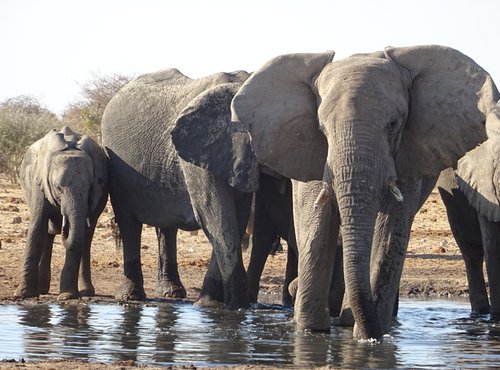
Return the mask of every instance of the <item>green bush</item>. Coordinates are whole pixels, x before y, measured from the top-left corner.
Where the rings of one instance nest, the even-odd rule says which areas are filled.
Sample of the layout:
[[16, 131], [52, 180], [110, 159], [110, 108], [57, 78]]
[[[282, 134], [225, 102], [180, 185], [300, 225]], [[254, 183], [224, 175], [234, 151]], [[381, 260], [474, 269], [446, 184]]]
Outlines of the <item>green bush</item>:
[[51, 129], [60, 129], [61, 123], [57, 116], [41, 105], [37, 99], [31, 96], [20, 96], [8, 99], [0, 104], [0, 173], [5, 173], [13, 183], [17, 183], [19, 167], [25, 152], [30, 145], [45, 135]]

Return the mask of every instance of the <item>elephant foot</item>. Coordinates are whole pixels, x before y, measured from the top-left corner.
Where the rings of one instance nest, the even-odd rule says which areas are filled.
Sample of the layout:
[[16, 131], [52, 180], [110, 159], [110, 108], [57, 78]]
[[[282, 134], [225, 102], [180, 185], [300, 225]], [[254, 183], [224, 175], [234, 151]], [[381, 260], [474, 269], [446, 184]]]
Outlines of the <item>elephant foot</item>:
[[138, 301], [142, 301], [146, 299], [146, 295], [143, 286], [139, 287], [130, 280], [126, 280], [119, 289], [115, 292], [115, 299], [121, 301], [127, 301], [131, 300]]
[[81, 298], [81, 296], [79, 292], [77, 291], [73, 292], [61, 292], [58, 296], [58, 300], [60, 301], [64, 301]]
[[353, 327], [355, 323], [354, 317], [351, 309], [349, 307], [342, 310], [338, 318], [334, 319], [334, 324], [335, 326], [344, 327]]
[[285, 307], [293, 307], [294, 303], [294, 300], [292, 296], [288, 294], [283, 293], [282, 300], [282, 305]]
[[158, 282], [157, 291], [159, 296], [169, 298], [186, 298], [187, 294], [185, 288], [180, 281], [163, 280]]
[[217, 308], [221, 309], [224, 308], [224, 303], [213, 299], [206, 295], [202, 296], [200, 296], [198, 300], [193, 304], [196, 306], [206, 307], [213, 308]]
[[472, 314], [482, 315], [487, 314], [489, 314], [491, 310], [492, 312], [490, 305], [488, 301], [487, 301], [480, 304], [471, 304], [471, 310]]
[[38, 297], [39, 295], [38, 289], [32, 289], [25, 287], [21, 287], [14, 293], [14, 297], [19, 299], [23, 299], [28, 298]]
[[83, 297], [91, 297], [95, 296], [95, 290], [93, 286], [90, 287], [79, 289], [80, 295]]
[[38, 289], [39, 294], [48, 294], [48, 293], [50, 289], [50, 279], [45, 279], [39, 278]]

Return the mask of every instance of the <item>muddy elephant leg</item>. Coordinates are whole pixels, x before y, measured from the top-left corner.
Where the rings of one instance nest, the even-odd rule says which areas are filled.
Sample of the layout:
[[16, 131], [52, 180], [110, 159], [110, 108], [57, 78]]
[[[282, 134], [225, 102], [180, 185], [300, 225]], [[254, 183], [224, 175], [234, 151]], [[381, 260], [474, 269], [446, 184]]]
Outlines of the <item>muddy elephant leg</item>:
[[488, 277], [491, 305], [491, 317], [496, 320], [500, 319], [500, 240], [500, 223], [488, 221], [483, 217], [479, 215], [479, 221], [482, 233], [485, 260]]
[[[229, 309], [235, 309], [249, 306], [247, 280], [242, 258], [241, 247], [241, 240], [248, 221], [252, 197], [251, 193], [241, 193], [237, 191], [220, 178], [214, 176], [206, 170], [183, 161], [183, 168], [193, 207], [198, 221], [212, 246], [223, 284], [224, 306]], [[199, 304], [213, 300], [220, 296], [220, 292], [212, 290], [218, 286], [217, 282], [210, 283], [211, 279], [217, 275], [213, 270], [216, 265], [214, 260], [210, 266], [200, 294]]]
[[259, 287], [261, 275], [270, 252], [277, 235], [277, 231], [273, 224], [260, 199], [257, 194], [255, 204], [255, 217], [253, 227], [253, 239], [250, 260], [247, 271], [249, 298], [251, 303], [256, 303], [258, 300]]
[[[417, 212], [422, 191], [422, 186], [421, 182], [410, 184], [403, 184], [399, 187], [404, 197], [404, 202], [397, 202], [393, 195], [387, 191], [382, 200], [381, 209], [377, 217], [373, 241], [371, 260], [371, 282], [373, 298], [377, 308], [378, 315], [382, 328], [382, 332], [386, 333], [390, 326], [393, 315], [394, 303], [397, 297], [405, 257], [414, 216]], [[426, 188], [427, 196], [431, 192]]]
[[223, 280], [218, 264], [216, 255], [214, 250], [212, 248], [212, 252], [208, 268], [203, 281], [202, 287], [199, 298], [194, 304], [207, 307], [222, 307], [224, 304], [224, 289]]
[[48, 206], [44, 198], [42, 193], [33, 195], [38, 198], [33, 201], [37, 205], [31, 209], [31, 213], [24, 255], [24, 261], [21, 274], [21, 282], [14, 296], [24, 298], [39, 296], [38, 276], [39, 278], [39, 266], [41, 255], [47, 244], [48, 232], [48, 218], [46, 210]]
[[38, 290], [40, 294], [46, 294], [50, 291], [51, 273], [51, 262], [53, 247], [53, 243], [55, 236], [54, 234], [47, 234], [46, 244], [43, 249], [41, 254], [38, 272]]
[[329, 291], [337, 247], [337, 241], [340, 219], [331, 194], [327, 199], [317, 204], [318, 195], [322, 194], [323, 182], [315, 181], [304, 183], [293, 181], [293, 208], [298, 250], [298, 282], [294, 318], [298, 329], [308, 329], [316, 331], [330, 331]]
[[483, 263], [484, 257], [482, 232], [477, 212], [474, 208], [470, 206], [467, 197], [459, 190], [454, 171], [451, 168], [442, 172], [437, 185], [442, 199], [446, 209], [448, 219], [452, 233], [464, 259], [466, 269], [471, 310], [474, 313], [485, 314], [490, 312], [490, 307], [483, 270]]
[[115, 294], [115, 299], [120, 300], [144, 300], [146, 296], [144, 289], [141, 262], [140, 249], [142, 224], [131, 215], [120, 215], [116, 214], [116, 221], [118, 225], [123, 242], [123, 255], [124, 281]]
[[182, 283], [178, 272], [177, 257], [177, 228], [155, 228], [158, 242], [158, 257], [157, 280], [157, 294], [162, 297], [181, 298], [186, 298], [186, 290]]

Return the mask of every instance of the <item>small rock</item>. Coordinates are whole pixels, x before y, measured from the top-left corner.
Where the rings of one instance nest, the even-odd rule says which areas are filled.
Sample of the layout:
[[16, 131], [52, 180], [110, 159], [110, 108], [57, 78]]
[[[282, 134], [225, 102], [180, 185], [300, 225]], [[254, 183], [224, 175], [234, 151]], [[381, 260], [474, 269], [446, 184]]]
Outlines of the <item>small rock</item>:
[[19, 216], [17, 216], [13, 218], [11, 224], [18, 224], [22, 223], [22, 218]]
[[424, 208], [423, 207], [420, 211], [420, 213], [427, 213], [428, 211], [428, 209]]
[[444, 249], [442, 246], [438, 246], [440, 247], [435, 248], [433, 252], [436, 254], [441, 254], [446, 253], [445, 247]]
[[149, 246], [147, 245], [143, 245], [141, 248], [141, 249], [146, 250], [150, 249], [149, 248]]

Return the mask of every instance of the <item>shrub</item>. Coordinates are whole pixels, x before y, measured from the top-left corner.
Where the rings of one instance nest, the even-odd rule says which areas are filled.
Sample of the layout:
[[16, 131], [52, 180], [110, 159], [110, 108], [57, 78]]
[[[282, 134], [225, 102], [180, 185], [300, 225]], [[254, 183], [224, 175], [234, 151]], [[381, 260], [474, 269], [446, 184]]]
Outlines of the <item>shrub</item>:
[[131, 80], [131, 77], [119, 74], [104, 76], [98, 75], [94, 73], [91, 80], [81, 86], [81, 98], [68, 106], [64, 112], [62, 119], [64, 124], [73, 128], [77, 131], [93, 137], [96, 141], [100, 142], [100, 126], [103, 113], [108, 102], [118, 91], [123, 86]]
[[6, 100], [0, 104], [0, 173], [5, 173], [12, 183], [17, 183], [19, 167], [25, 152], [30, 145], [45, 135], [51, 129], [60, 129], [61, 123], [57, 116], [41, 105], [37, 99], [31, 96], [22, 95], [17, 97], [11, 98]]

